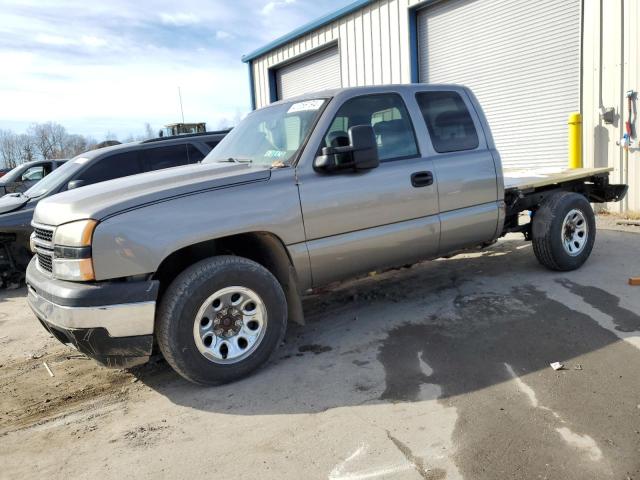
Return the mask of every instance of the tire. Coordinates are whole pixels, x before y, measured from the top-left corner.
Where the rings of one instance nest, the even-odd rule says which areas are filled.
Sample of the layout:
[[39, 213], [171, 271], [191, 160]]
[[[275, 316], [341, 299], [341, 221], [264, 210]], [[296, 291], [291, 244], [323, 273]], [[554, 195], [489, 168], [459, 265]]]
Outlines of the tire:
[[592, 251], [596, 236], [595, 214], [588, 200], [582, 195], [570, 192], [559, 192], [550, 196], [540, 207], [536, 212], [532, 221], [532, 239], [534, 252], [539, 262], [546, 267], [555, 271], [570, 271], [580, 268], [589, 257]]
[[[256, 262], [241, 257], [221, 256], [203, 260], [193, 265], [180, 274], [170, 285], [161, 300], [156, 321], [156, 334], [159, 347], [165, 358], [175, 371], [189, 381], [203, 385], [219, 385], [243, 378], [265, 364], [283, 339], [287, 321], [287, 302], [281, 285], [269, 271]], [[246, 312], [252, 309], [257, 312], [253, 318], [257, 320], [260, 313], [259, 331], [249, 331]], [[237, 307], [232, 306], [236, 295], [242, 296]], [[224, 359], [225, 346], [228, 355]], [[215, 308], [221, 309], [217, 314]]]

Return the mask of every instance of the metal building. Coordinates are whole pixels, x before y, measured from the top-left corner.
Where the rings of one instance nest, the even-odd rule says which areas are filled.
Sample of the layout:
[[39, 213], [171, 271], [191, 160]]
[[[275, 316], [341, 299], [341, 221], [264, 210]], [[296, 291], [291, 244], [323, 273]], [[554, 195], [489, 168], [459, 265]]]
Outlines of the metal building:
[[628, 152], [618, 145], [625, 131], [625, 121], [628, 114], [626, 92], [640, 89], [640, 2], [636, 0], [415, 0], [360, 0], [299, 29], [242, 58], [249, 66], [252, 101], [255, 108], [305, 92], [340, 87], [414, 82], [463, 84], [472, 88], [484, 107], [506, 167], [544, 169], [565, 167], [567, 163], [567, 119], [572, 112], [582, 112], [584, 121], [583, 146], [585, 166], [611, 166], [616, 169], [612, 180], [631, 184], [631, 192], [620, 208], [640, 210], [640, 156], [637, 139]]

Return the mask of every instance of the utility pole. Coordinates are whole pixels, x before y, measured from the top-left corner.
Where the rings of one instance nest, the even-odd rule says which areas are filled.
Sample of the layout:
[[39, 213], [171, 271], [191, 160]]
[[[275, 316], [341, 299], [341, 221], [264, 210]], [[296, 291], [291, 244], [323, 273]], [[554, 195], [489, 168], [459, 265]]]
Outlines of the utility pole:
[[184, 116], [182, 99], [181, 94], [181, 90], [179, 86], [178, 87], [179, 99], [181, 112], [182, 122], [184, 125]]

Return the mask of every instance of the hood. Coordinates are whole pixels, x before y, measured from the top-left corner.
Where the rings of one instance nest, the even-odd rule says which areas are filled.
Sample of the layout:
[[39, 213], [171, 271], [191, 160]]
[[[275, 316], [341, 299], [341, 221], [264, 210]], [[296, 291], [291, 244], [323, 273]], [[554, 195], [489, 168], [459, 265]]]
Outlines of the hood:
[[19, 193], [9, 194], [5, 195], [0, 198], [0, 214], [8, 213], [14, 211], [23, 207], [29, 200], [29, 198]]
[[243, 183], [269, 180], [271, 173], [270, 169], [265, 167], [254, 167], [246, 164], [210, 163], [170, 168], [99, 183], [55, 195], [39, 202], [34, 215], [34, 222], [55, 226], [77, 220], [91, 218], [100, 220], [123, 211], [175, 197]]

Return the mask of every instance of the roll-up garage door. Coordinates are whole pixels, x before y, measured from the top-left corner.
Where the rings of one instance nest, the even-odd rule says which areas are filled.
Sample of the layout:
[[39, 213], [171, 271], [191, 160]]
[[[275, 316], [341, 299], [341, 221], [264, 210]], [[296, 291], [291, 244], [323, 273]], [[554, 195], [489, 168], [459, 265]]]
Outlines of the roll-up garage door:
[[305, 93], [342, 87], [341, 82], [340, 60], [338, 47], [336, 46], [305, 57], [281, 68], [276, 71], [277, 93], [279, 99], [289, 98]]
[[455, 83], [469, 86], [477, 96], [488, 118], [495, 141], [505, 166], [523, 168], [564, 167], [567, 162], [567, 120], [570, 113], [580, 111], [580, 78], [581, 0], [446, 0], [418, 12], [418, 39], [421, 82], [430, 83]]

